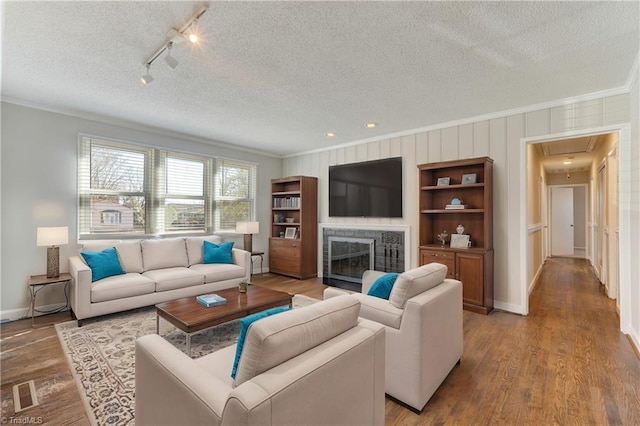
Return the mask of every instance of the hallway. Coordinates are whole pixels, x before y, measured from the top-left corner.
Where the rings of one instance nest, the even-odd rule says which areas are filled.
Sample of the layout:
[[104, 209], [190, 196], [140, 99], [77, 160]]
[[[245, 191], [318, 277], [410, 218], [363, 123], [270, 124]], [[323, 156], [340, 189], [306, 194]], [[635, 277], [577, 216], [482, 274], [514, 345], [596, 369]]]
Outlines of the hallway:
[[499, 311], [486, 316], [464, 312], [464, 352], [461, 365], [455, 368], [429, 402], [420, 416], [400, 409], [398, 405], [388, 400], [386, 406], [387, 424], [571, 424], [592, 425], [611, 424], [640, 425], [640, 362], [626, 336], [620, 333], [614, 300], [608, 299], [586, 260], [574, 258], [550, 258], [546, 263], [537, 285], [530, 298], [530, 314], [525, 317]]

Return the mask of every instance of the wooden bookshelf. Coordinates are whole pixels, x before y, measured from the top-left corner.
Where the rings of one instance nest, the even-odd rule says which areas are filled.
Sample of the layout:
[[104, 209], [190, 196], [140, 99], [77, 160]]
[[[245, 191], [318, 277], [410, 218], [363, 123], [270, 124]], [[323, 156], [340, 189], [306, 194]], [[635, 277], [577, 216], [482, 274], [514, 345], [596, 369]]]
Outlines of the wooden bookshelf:
[[[463, 298], [464, 308], [471, 311], [487, 314], [493, 309], [493, 197], [492, 188], [493, 160], [488, 157], [423, 164], [418, 165], [419, 181], [419, 265], [435, 262], [445, 264], [448, 268], [448, 277], [463, 281]], [[450, 248], [450, 235], [455, 234], [458, 224], [465, 228], [464, 234], [470, 236], [471, 246], [467, 248]], [[465, 208], [461, 209], [446, 209], [457, 198]], [[446, 230], [449, 236], [444, 246], [438, 239], [438, 234]], [[464, 181], [464, 175], [475, 175], [475, 182]], [[443, 178], [449, 178], [449, 185], [437, 185]]]
[[[271, 180], [271, 236], [269, 242], [269, 271], [275, 273], [305, 279], [317, 276], [317, 221], [317, 178], [304, 176], [295, 176]], [[294, 238], [285, 238], [288, 234], [293, 234]]]

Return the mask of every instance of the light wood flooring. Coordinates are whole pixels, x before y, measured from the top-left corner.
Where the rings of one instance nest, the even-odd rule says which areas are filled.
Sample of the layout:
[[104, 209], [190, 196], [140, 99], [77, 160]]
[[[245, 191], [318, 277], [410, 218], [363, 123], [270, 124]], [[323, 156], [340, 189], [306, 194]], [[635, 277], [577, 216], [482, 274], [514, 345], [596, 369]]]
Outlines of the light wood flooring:
[[[614, 302], [605, 296], [600, 285], [584, 259], [550, 258], [530, 299], [530, 313], [526, 317], [498, 311], [487, 316], [464, 312], [464, 352], [461, 365], [456, 367], [430, 400], [421, 414], [417, 414], [388, 398], [386, 404], [386, 425], [458, 424], [463, 425], [492, 424], [577, 424], [602, 425], [607, 424], [640, 425], [640, 361], [626, 336], [620, 333]], [[2, 416], [8, 418], [42, 418], [43, 424], [88, 425], [88, 420], [55, 332], [52, 326], [32, 330], [28, 319], [1, 325]], [[318, 279], [301, 281], [270, 274], [253, 276], [254, 284], [320, 298], [325, 287]], [[13, 413], [12, 386], [33, 379], [38, 389], [47, 391], [40, 395], [40, 405], [17, 414]], [[64, 313], [47, 316], [39, 319], [57, 322], [69, 320], [69, 315]]]

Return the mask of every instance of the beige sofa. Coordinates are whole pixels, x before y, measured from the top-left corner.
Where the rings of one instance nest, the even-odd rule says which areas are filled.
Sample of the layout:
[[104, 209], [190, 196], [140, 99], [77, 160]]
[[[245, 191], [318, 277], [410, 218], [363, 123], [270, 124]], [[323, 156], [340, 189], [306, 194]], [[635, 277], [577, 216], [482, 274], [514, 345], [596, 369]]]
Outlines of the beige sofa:
[[244, 425], [251, 424], [274, 425], [383, 425], [385, 420], [384, 372], [385, 358], [385, 329], [379, 324], [358, 318], [360, 303], [352, 297], [343, 296], [264, 318], [251, 324], [247, 333], [235, 381], [230, 376], [236, 349], [234, 345], [197, 359], [192, 359], [157, 335], [145, 335], [136, 341], [135, 384], [135, 425]]
[[[463, 337], [462, 282], [446, 278], [447, 266], [435, 263], [431, 263], [399, 274], [388, 300], [366, 295], [377, 278], [385, 273], [377, 271], [367, 271], [363, 274], [362, 293], [351, 293], [352, 297], [361, 302], [361, 317], [386, 325], [386, 394], [404, 403], [416, 411], [421, 411], [428, 401], [450, 372], [460, 360], [463, 352]], [[344, 294], [345, 292], [331, 287], [325, 290], [324, 299]]]
[[83, 319], [155, 304], [174, 299], [208, 293], [236, 286], [244, 279], [250, 280], [250, 252], [234, 248], [232, 252], [233, 264], [203, 264], [203, 245], [205, 240], [218, 244], [222, 243], [219, 236], [173, 238], [133, 241], [120, 241], [85, 243], [81, 251], [100, 251], [109, 247], [115, 247], [121, 265], [126, 274], [112, 276], [92, 282], [92, 271], [78, 255], [69, 258], [69, 270], [72, 277], [70, 302], [73, 313], [81, 327]]

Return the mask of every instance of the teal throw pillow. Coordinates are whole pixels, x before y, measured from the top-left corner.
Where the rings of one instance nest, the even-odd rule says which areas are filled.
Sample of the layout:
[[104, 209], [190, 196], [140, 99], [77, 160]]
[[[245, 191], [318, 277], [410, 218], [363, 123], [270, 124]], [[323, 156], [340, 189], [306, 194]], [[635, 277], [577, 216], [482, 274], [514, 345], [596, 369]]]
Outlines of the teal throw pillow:
[[247, 331], [252, 323], [260, 319], [289, 310], [289, 306], [284, 306], [282, 307], [278, 307], [259, 312], [240, 319], [240, 330], [237, 342], [235, 357], [231, 373], [231, 377], [235, 379], [239, 362], [243, 349]]
[[370, 288], [367, 294], [376, 297], [388, 300], [396, 280], [399, 274], [397, 273], [388, 273], [379, 277], [373, 284]]
[[81, 254], [87, 264], [90, 268], [92, 273], [92, 282], [111, 276], [125, 274], [125, 272], [122, 267], [118, 258], [116, 249], [115, 247], [111, 247], [99, 252], [81, 252]]
[[212, 243], [208, 241], [204, 241], [203, 252], [203, 264], [233, 264], [232, 251], [233, 246], [234, 242], [226, 242], [219, 245]]

